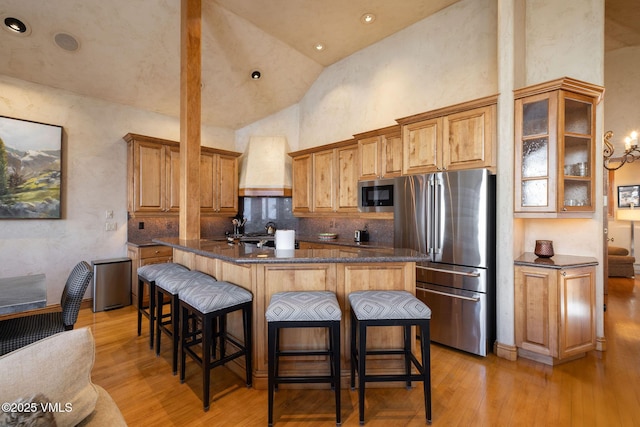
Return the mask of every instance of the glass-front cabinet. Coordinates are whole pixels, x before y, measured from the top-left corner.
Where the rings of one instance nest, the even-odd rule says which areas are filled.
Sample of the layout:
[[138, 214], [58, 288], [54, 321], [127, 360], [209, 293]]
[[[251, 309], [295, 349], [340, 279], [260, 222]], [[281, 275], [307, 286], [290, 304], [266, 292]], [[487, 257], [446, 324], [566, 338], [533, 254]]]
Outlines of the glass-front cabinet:
[[567, 78], [514, 91], [515, 92], [515, 215], [523, 217], [577, 217], [590, 216], [594, 211], [595, 110], [604, 90], [600, 87]]

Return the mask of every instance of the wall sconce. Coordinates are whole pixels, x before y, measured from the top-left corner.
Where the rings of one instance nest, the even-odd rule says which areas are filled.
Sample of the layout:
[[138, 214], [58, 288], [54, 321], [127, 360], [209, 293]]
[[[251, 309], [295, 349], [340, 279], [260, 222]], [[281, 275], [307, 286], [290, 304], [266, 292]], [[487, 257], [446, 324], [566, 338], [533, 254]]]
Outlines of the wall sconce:
[[604, 143], [603, 155], [604, 159], [604, 168], [608, 170], [617, 170], [627, 163], [631, 163], [640, 158], [640, 151], [638, 148], [638, 133], [635, 131], [625, 138], [625, 151], [620, 157], [620, 164], [614, 167], [609, 167], [607, 163], [614, 153], [614, 147], [610, 140], [613, 136], [613, 131], [607, 131], [604, 135], [603, 139]]

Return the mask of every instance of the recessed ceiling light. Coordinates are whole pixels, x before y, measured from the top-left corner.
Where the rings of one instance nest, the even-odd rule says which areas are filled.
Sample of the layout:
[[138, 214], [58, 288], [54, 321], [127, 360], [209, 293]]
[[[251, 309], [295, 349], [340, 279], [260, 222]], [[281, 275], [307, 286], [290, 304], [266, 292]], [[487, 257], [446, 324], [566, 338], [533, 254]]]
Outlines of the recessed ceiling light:
[[261, 78], [261, 72], [259, 70], [255, 70], [251, 72], [251, 77], [253, 80], [257, 80]]
[[31, 34], [31, 29], [24, 19], [19, 18], [15, 16], [4, 16], [3, 18], [4, 28], [11, 33], [17, 35], [23, 35], [23, 36]]
[[370, 24], [374, 22], [376, 18], [376, 17], [374, 14], [370, 13], [366, 13], [362, 15], [360, 19], [363, 24]]
[[317, 43], [314, 45], [314, 49], [318, 51], [321, 51], [325, 49], [325, 45], [322, 43]]

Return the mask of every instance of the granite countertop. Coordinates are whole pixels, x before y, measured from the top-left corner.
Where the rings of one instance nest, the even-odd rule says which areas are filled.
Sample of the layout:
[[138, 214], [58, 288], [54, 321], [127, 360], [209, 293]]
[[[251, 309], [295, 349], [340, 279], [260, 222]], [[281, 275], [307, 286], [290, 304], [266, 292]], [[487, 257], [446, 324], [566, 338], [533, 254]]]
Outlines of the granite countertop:
[[540, 258], [533, 253], [528, 252], [523, 254], [513, 262], [515, 265], [528, 266], [556, 269], [573, 268], [598, 265], [598, 261], [596, 258], [590, 257], [566, 255], [555, 255], [550, 258]]
[[204, 256], [241, 264], [307, 263], [373, 263], [396, 262], [423, 262], [428, 260], [428, 256], [413, 250], [381, 247], [359, 247], [335, 245], [331, 245], [336, 247], [317, 249], [298, 249], [287, 251], [278, 251], [273, 248], [264, 247], [259, 249], [255, 244], [235, 243], [213, 239], [204, 239], [189, 241], [181, 240], [177, 238], [159, 238], [153, 240], [153, 244], [160, 244]]

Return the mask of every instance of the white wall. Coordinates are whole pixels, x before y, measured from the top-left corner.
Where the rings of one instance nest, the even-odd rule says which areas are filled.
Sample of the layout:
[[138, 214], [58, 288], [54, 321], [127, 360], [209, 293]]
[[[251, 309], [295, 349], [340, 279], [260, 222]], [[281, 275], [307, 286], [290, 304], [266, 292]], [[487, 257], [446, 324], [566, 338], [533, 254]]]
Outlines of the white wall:
[[279, 114], [253, 124], [237, 132], [237, 145], [245, 145], [250, 135], [264, 136], [272, 132], [294, 131], [299, 128], [299, 135], [287, 135], [291, 148], [295, 150], [293, 140], [299, 139], [297, 150], [353, 138], [353, 134], [396, 124], [395, 119], [449, 105], [497, 93], [496, 56], [496, 0], [464, 0], [325, 69], [299, 104], [299, 117], [291, 113], [288, 118], [300, 121], [296, 124], [282, 125], [283, 116]]
[[[68, 274], [77, 262], [126, 256], [127, 224], [126, 163], [126, 144], [122, 138], [126, 133], [131, 132], [170, 139], [179, 140], [179, 120], [161, 115], [106, 102], [6, 77], [0, 75], [0, 115], [63, 126], [63, 220], [0, 220], [0, 277], [45, 273], [49, 305], [58, 303]], [[234, 149], [234, 133], [228, 129], [203, 129], [203, 143], [230, 150]], [[105, 210], [113, 210], [118, 229], [114, 232], [105, 232]]]
[[[526, 86], [567, 76], [602, 86], [604, 85], [604, 0], [575, 0], [568, 2], [553, 0], [527, 0], [526, 5]], [[596, 306], [597, 320], [596, 333], [599, 338], [604, 336], [603, 292], [604, 287], [603, 268], [603, 179], [602, 142], [600, 137], [596, 137], [595, 158], [595, 212], [591, 219], [560, 220], [536, 219], [517, 221], [522, 237], [521, 252], [533, 252], [536, 238], [553, 240], [555, 253], [596, 257], [599, 262], [596, 272]], [[602, 103], [596, 109], [597, 120], [596, 135], [603, 135], [604, 110]]]

